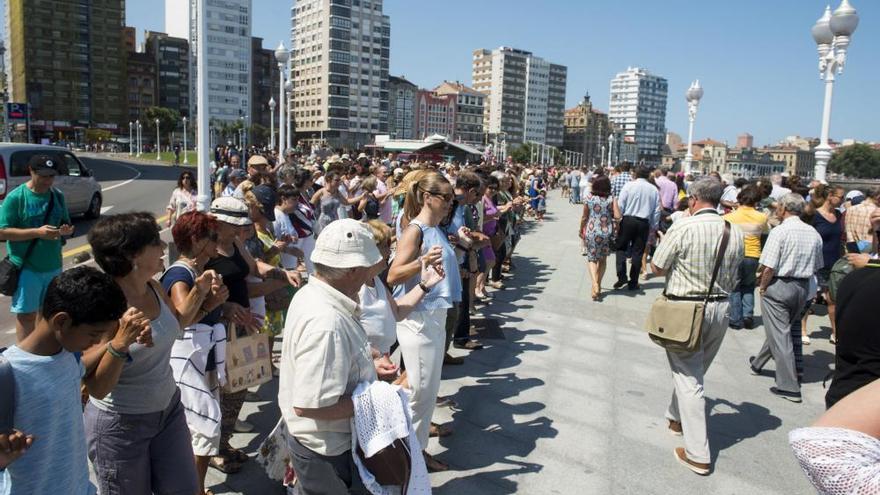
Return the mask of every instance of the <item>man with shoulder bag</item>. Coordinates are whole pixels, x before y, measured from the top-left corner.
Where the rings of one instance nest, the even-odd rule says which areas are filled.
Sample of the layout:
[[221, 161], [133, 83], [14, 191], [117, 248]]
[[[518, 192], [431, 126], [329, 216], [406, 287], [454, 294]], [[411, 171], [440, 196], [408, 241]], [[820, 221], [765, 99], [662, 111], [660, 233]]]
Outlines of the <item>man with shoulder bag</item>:
[[[718, 213], [717, 207], [723, 192], [722, 184], [714, 178], [704, 178], [693, 183], [689, 191], [688, 203], [691, 216], [674, 223], [662, 240], [653, 257], [652, 268], [656, 274], [666, 276], [665, 292], [654, 305], [649, 323], [649, 331], [654, 341], [665, 347], [672, 374], [674, 390], [666, 415], [670, 434], [684, 437], [685, 448], [678, 447], [673, 450], [677, 461], [697, 474], [708, 475], [711, 470], [711, 455], [708, 442], [703, 384], [705, 374], [719, 350], [728, 326], [729, 294], [736, 288], [739, 269], [744, 255], [744, 239], [741, 229], [725, 221]], [[692, 318], [683, 320], [684, 311], [660, 311], [678, 305]], [[676, 338], [669, 340], [662, 338], [664, 333], [673, 333]], [[675, 328], [664, 328], [664, 316]]]

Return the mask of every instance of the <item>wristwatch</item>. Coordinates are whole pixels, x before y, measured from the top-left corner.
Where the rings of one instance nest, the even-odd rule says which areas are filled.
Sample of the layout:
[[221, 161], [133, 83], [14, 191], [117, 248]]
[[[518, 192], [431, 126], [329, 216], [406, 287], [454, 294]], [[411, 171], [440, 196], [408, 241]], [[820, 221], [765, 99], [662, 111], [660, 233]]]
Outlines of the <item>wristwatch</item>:
[[418, 285], [422, 291], [426, 294], [428, 294], [429, 293], [431, 289], [428, 287], [426, 285], [423, 281], [420, 281]]

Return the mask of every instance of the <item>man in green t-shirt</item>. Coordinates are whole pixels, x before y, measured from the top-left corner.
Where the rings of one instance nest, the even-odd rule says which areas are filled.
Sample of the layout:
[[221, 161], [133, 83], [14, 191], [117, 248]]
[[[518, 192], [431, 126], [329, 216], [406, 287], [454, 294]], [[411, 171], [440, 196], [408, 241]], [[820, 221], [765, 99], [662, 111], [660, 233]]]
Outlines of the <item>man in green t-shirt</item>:
[[[13, 190], [7, 195], [0, 209], [0, 240], [7, 240], [7, 253], [12, 262], [21, 268], [18, 287], [12, 298], [11, 312], [17, 316], [16, 329], [18, 342], [22, 341], [34, 328], [36, 314], [41, 304], [49, 283], [62, 270], [62, 237], [71, 235], [74, 231], [62, 192], [52, 188], [58, 169], [58, 163], [47, 155], [39, 154], [32, 157], [27, 164], [32, 179]], [[32, 241], [34, 246], [28, 256], [27, 252]], [[52, 208], [47, 218], [46, 212], [51, 203]]]

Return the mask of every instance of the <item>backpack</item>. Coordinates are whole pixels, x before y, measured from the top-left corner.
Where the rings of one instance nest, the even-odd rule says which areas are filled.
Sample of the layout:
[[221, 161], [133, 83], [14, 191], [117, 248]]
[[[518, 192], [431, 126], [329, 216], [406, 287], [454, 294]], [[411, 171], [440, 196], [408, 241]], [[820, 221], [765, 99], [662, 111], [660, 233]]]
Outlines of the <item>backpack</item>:
[[[13, 430], [14, 410], [15, 384], [11, 365], [7, 359], [2, 354], [6, 349], [5, 347], [0, 350], [0, 395], [3, 399], [0, 406], [0, 432], [7, 432]], [[9, 400], [5, 400], [8, 396]]]

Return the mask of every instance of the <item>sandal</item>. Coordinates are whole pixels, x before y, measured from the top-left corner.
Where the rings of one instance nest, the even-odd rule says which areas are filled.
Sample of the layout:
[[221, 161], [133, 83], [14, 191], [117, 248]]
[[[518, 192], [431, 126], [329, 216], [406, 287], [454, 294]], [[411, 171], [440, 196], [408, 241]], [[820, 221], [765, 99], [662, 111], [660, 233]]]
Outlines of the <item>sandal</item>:
[[241, 463], [247, 462], [249, 460], [249, 456], [243, 451], [235, 448], [230, 447], [226, 449], [221, 449], [220, 454], [222, 456], [229, 459], [234, 462]]
[[449, 465], [437, 459], [423, 451], [423, 454], [428, 472], [441, 472], [449, 470]]
[[209, 462], [209, 466], [222, 472], [225, 474], [233, 474], [239, 472], [242, 468], [241, 464], [228, 458], [228, 457], [221, 455], [216, 456], [212, 456]]
[[432, 422], [429, 431], [429, 437], [441, 437], [439, 438], [446, 437], [452, 435], [452, 430], [442, 425], [437, 424]]

